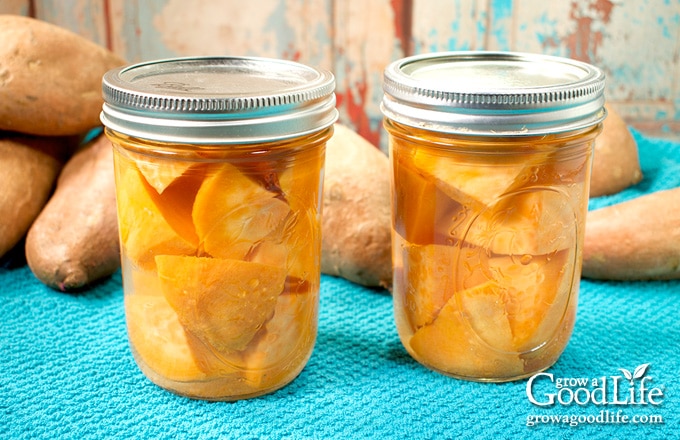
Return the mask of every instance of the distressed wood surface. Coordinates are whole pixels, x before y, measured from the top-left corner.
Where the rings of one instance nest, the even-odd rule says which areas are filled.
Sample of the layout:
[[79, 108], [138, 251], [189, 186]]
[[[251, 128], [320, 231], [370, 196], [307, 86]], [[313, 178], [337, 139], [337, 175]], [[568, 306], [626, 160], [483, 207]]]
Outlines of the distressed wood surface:
[[28, 15], [32, 14], [31, 13], [29, 0], [0, 0], [0, 14]]
[[132, 62], [179, 56], [206, 55], [252, 55], [291, 59], [333, 71], [337, 80], [338, 106], [342, 121], [352, 126], [377, 146], [385, 148], [385, 135], [381, 125], [382, 71], [389, 62], [405, 55], [446, 50], [507, 50], [545, 53], [583, 60], [600, 66], [607, 74], [607, 98], [631, 125], [653, 136], [666, 136], [680, 139], [680, 0], [638, 0], [634, 2], [607, 0], [576, 0], [553, 2], [531, 0], [193, 0], [1, 0], [0, 13], [28, 15], [63, 26], [113, 50]]
[[334, 58], [333, 71], [337, 78], [337, 96], [341, 120], [351, 124], [360, 133], [375, 145], [380, 145], [384, 134], [381, 123], [382, 118], [379, 106], [382, 95], [382, 72], [392, 59], [398, 58], [404, 54], [397, 31], [397, 18], [393, 4], [398, 3], [387, 0], [375, 0], [368, 2], [364, 0], [335, 1], [334, 14]]

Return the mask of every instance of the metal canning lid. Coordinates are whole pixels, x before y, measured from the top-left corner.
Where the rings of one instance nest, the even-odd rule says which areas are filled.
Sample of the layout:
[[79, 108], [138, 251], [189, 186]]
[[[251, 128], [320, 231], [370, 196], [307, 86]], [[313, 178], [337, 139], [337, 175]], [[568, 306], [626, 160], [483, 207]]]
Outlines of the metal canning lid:
[[334, 77], [331, 73], [294, 62], [274, 59], [249, 57], [200, 57], [168, 59], [137, 64], [108, 71], [103, 78], [103, 90], [104, 104], [100, 119], [105, 126], [120, 133], [144, 139], [174, 143], [201, 144], [226, 144], [268, 142], [304, 135], [331, 126], [337, 119]]
[[398, 60], [387, 67], [384, 73], [384, 95], [381, 108], [386, 117], [404, 125], [448, 133], [489, 136], [506, 135], [514, 136], [539, 135], [577, 130], [598, 124], [605, 118], [604, 101], [605, 74], [599, 69], [589, 64], [565, 58], [523, 53], [482, 52], [447, 52], [419, 55]]

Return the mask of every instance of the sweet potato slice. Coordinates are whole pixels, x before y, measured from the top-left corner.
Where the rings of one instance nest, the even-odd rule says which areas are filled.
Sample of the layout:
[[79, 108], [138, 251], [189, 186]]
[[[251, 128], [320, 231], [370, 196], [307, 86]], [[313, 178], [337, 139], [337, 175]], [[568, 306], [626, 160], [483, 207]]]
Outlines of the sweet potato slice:
[[244, 261], [212, 258], [160, 255], [155, 257], [162, 289], [168, 302], [177, 313], [180, 322], [184, 328], [220, 354], [231, 354], [245, 349], [262, 326], [272, 317], [278, 297], [283, 291], [287, 272], [282, 268]]
[[195, 255], [197, 251], [197, 243], [193, 242], [193, 236], [183, 237], [170, 224], [157, 205], [158, 195], [155, 191], [147, 182], [136, 166], [124, 162], [117, 164], [118, 181], [117, 186], [117, 198], [120, 236], [123, 252], [134, 264], [146, 269], [151, 269], [155, 268], [154, 256], [159, 255]]
[[574, 252], [564, 250], [550, 255], [516, 257], [494, 256], [486, 262], [486, 270], [490, 277], [498, 286], [512, 334], [512, 350], [519, 353], [534, 349], [551, 340], [560, 326], [570, 298], [571, 281], [574, 277], [575, 263], [573, 259]]
[[290, 208], [287, 203], [278, 198], [276, 194], [267, 190], [243, 174], [234, 166], [226, 163], [221, 165], [221, 169], [206, 178], [197, 193], [192, 215], [202, 250], [207, 254], [219, 258], [228, 258], [243, 259], [262, 240], [278, 228], [289, 214]]
[[523, 373], [523, 363], [516, 354], [512, 354], [513, 350], [512, 332], [498, 286], [495, 282], [491, 281], [462, 292], [450, 298], [432, 323], [424, 326], [414, 333], [408, 343], [416, 358], [425, 364], [440, 371], [462, 377], [503, 377], [517, 375]]
[[542, 188], [524, 190], [508, 193], [479, 213], [471, 223], [464, 223], [458, 234], [464, 240], [476, 246], [486, 248], [491, 253], [510, 255], [542, 255], [558, 251], [575, 245], [578, 222], [576, 212], [569, 195], [557, 190]]
[[286, 366], [291, 364], [296, 365], [305, 363], [293, 361], [294, 359], [309, 356], [315, 339], [316, 331], [316, 305], [308, 303], [313, 299], [309, 294], [284, 294], [278, 296], [273, 316], [264, 326], [262, 331], [256, 336], [248, 350], [243, 353], [243, 372], [245, 379], [255, 387], [267, 387], [293, 379], [289, 376], [296, 373], [289, 370]]
[[417, 150], [413, 156], [413, 163], [415, 167], [423, 172], [453, 199], [458, 201], [462, 204], [472, 206], [477, 208], [492, 204], [514, 184], [520, 177], [522, 173], [530, 173], [530, 164], [524, 163], [518, 158], [513, 162], [503, 157], [504, 161], [497, 163], [489, 164], [486, 160], [477, 162], [464, 156], [456, 155], [441, 156], [429, 154], [422, 150]]
[[165, 380], [182, 382], [191, 381], [200, 381], [223, 376], [227, 373], [237, 373], [214, 356], [206, 346], [182, 326], [176, 313], [163, 296], [138, 294], [125, 294], [125, 307], [128, 336], [133, 351], [140, 362]]

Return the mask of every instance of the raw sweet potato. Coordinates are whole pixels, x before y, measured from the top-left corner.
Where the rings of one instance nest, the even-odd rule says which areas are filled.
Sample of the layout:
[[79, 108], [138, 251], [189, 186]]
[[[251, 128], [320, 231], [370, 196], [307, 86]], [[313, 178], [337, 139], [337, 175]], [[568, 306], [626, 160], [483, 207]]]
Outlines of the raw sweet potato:
[[99, 115], [103, 102], [101, 91], [101, 79], [104, 73], [110, 69], [125, 64], [124, 60], [106, 49], [72, 32], [52, 24], [31, 18], [13, 15], [0, 15], [0, 129], [40, 135], [67, 135], [83, 133], [100, 124]]
[[0, 137], [0, 256], [4, 255], [22, 239], [50, 196], [65, 157], [67, 139], [3, 134], [4, 138]]
[[323, 273], [342, 277], [361, 285], [390, 287], [392, 282], [391, 249], [391, 215], [390, 210], [389, 161], [386, 155], [354, 131], [340, 124], [336, 124], [334, 136], [327, 143], [325, 170], [322, 225], [322, 258], [321, 269]]
[[623, 119], [611, 106], [606, 105], [608, 114], [603, 124], [603, 129], [595, 142], [590, 189], [590, 196], [595, 197], [617, 193], [630, 186], [639, 183], [643, 177], [640, 166], [637, 144]]
[[583, 276], [587, 278], [621, 280], [671, 279], [680, 278], [680, 187], [641, 196], [635, 199], [589, 212], [587, 216], [583, 257]]
[[67, 163], [59, 176], [55, 192], [30, 229], [26, 239], [26, 259], [35, 276], [48, 286], [64, 291], [74, 290], [112, 274], [120, 267], [120, 255], [116, 212], [114, 175], [111, 143], [103, 134], [77, 152]]

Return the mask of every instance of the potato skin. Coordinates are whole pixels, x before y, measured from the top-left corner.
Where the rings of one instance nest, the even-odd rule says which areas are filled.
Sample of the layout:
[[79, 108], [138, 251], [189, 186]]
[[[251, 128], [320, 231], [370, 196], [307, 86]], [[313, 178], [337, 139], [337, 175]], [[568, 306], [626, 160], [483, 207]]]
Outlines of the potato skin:
[[58, 179], [56, 190], [28, 232], [25, 246], [27, 263], [36, 277], [48, 286], [63, 291], [77, 290], [114, 273], [120, 266], [120, 255], [115, 196], [115, 184], [111, 143], [104, 135], [100, 135], [80, 150], [68, 161]]
[[106, 71], [125, 64], [124, 60], [106, 49], [72, 32], [49, 23], [27, 17], [12, 15], [0, 15], [0, 129], [32, 134], [54, 136], [82, 134], [99, 125], [99, 115], [103, 102], [101, 90], [101, 78]]
[[608, 114], [603, 124], [603, 130], [596, 139], [595, 143], [591, 178], [590, 189], [590, 197], [595, 197], [617, 193], [628, 187], [639, 183], [643, 177], [640, 165], [637, 144], [621, 116], [611, 106], [605, 105]]
[[63, 138], [43, 138], [16, 134], [0, 133], [0, 256], [4, 255], [22, 239], [48, 200], [65, 159], [64, 152], [68, 150], [69, 139]]
[[347, 126], [335, 124], [334, 136], [327, 142], [325, 170], [322, 224], [322, 254], [321, 271], [326, 274], [342, 277], [358, 284], [371, 287], [392, 287], [390, 188], [389, 183], [390, 169], [389, 160], [385, 154]]
[[644, 195], [628, 201], [589, 212], [586, 223], [582, 273], [585, 278], [620, 280], [680, 279], [680, 187]]

